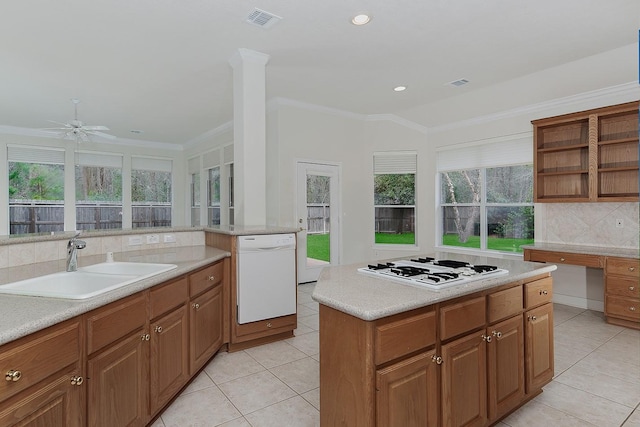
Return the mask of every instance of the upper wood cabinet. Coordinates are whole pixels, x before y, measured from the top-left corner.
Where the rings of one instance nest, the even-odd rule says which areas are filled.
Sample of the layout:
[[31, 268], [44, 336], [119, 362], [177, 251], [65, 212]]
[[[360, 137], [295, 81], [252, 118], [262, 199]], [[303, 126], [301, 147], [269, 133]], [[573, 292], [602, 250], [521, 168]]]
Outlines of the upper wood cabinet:
[[535, 202], [570, 202], [639, 201], [638, 168], [638, 101], [623, 104], [543, 119], [532, 121], [534, 133], [534, 188]]

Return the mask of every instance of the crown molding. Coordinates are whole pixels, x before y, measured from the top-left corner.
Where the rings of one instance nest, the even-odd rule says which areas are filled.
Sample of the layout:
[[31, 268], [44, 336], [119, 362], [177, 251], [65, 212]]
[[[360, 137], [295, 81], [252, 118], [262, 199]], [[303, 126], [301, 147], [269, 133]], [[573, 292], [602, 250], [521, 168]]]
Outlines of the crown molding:
[[[172, 151], [183, 151], [184, 147], [180, 144], [176, 144], [153, 141], [130, 139], [124, 138], [106, 139], [95, 136], [91, 142], [105, 144], [114, 145], [133, 146], [147, 148], [160, 149]], [[68, 138], [61, 138], [57, 132], [43, 130], [30, 128], [24, 128], [4, 125], [0, 125], [0, 134], [57, 139], [66, 140], [72, 140]]]
[[184, 149], [188, 149], [193, 147], [201, 143], [206, 142], [214, 137], [229, 131], [233, 131], [233, 121], [228, 121], [219, 126], [204, 133], [188, 141], [184, 145]]
[[636, 81], [586, 92], [579, 94], [515, 108], [499, 112], [437, 126], [429, 127], [429, 134], [434, 134], [442, 132], [491, 122], [503, 119], [515, 117], [527, 114], [533, 114], [555, 108], [569, 106], [576, 103], [594, 100], [601, 100], [606, 104], [607, 98], [622, 96], [629, 96], [629, 101], [635, 100], [640, 98], [640, 87]]
[[422, 133], [427, 134], [429, 129], [427, 127], [393, 114], [375, 114], [371, 115], [367, 115], [365, 118], [365, 121], [389, 121]]

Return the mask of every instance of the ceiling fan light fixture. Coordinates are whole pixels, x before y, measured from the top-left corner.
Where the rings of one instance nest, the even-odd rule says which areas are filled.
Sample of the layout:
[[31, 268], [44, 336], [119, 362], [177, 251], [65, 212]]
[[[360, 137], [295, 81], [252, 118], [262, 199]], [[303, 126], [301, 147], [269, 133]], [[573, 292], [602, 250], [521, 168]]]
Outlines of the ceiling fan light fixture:
[[396, 92], [401, 92], [406, 90], [408, 88], [405, 86], [400, 85], [395, 87], [392, 89]]

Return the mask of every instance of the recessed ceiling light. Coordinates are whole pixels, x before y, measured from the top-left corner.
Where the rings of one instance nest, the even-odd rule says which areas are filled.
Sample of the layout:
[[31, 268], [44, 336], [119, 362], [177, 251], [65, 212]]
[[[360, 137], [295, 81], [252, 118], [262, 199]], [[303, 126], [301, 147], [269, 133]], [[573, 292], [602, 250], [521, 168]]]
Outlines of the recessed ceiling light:
[[458, 87], [466, 84], [470, 82], [468, 81], [470, 80], [463, 78], [445, 84], [447, 85], [454, 86], [454, 87]]
[[396, 88], [395, 86], [393, 90], [397, 92], [401, 92], [407, 89], [407, 87], [405, 86], [397, 86]]
[[358, 14], [352, 18], [351, 22], [355, 25], [359, 26], [364, 25], [370, 22], [371, 18], [369, 15], [365, 14]]

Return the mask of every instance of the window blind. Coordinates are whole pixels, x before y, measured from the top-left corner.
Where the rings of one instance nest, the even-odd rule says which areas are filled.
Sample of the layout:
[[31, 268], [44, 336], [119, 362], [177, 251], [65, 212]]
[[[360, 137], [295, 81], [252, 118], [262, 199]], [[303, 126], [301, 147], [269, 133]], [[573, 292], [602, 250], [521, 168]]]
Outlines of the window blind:
[[114, 168], [122, 168], [122, 156], [109, 153], [85, 152], [77, 152], [76, 155], [76, 164], [83, 166], [109, 167]]
[[132, 157], [132, 169], [135, 170], [158, 171], [163, 172], [172, 172], [172, 161], [167, 159], [163, 159], [142, 157]]
[[232, 163], [234, 160], [234, 149], [233, 145], [228, 145], [223, 148], [223, 160], [224, 164]]
[[206, 169], [210, 169], [220, 165], [220, 150], [217, 149], [204, 153], [203, 158], [203, 168]]
[[512, 138], [481, 144], [469, 144], [452, 148], [444, 147], [437, 152], [437, 171], [445, 171], [471, 169], [523, 164], [529, 164], [533, 162], [532, 138], [530, 134]]
[[57, 149], [39, 148], [28, 146], [15, 146], [9, 145], [7, 148], [8, 161], [11, 162], [34, 163], [45, 164], [64, 164], [65, 160], [65, 153], [64, 149]]
[[374, 174], [399, 174], [416, 173], [417, 167], [417, 153], [404, 151], [402, 152], [384, 152], [374, 153]]
[[190, 174], [194, 174], [199, 172], [200, 170], [200, 157], [193, 157], [195, 158], [188, 159], [187, 163], [188, 173]]

